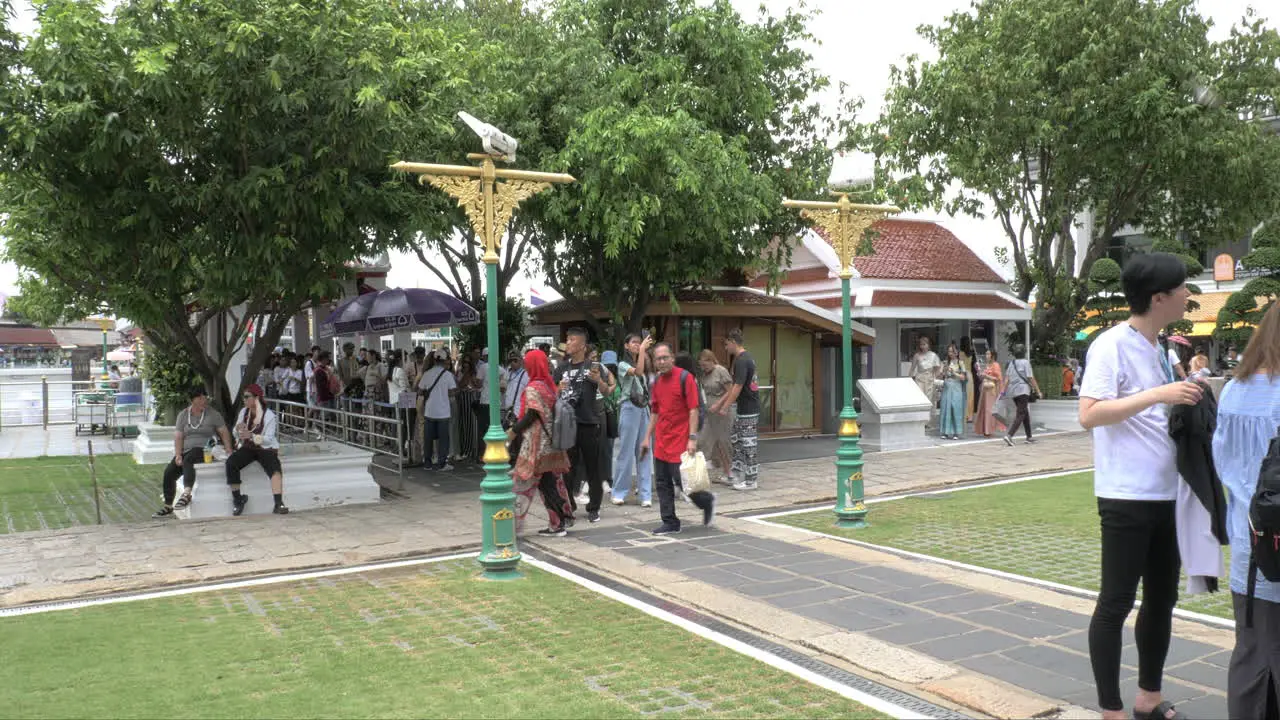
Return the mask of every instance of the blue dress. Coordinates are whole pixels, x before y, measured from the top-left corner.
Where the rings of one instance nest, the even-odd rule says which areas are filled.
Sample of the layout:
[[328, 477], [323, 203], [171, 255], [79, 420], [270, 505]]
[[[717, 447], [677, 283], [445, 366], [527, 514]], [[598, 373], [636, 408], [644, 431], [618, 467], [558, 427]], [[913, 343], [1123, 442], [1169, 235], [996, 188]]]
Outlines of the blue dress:
[[[1250, 377], [1232, 380], [1224, 387], [1219, 400], [1217, 426], [1213, 440], [1214, 463], [1223, 484], [1227, 501], [1227, 527], [1230, 544], [1230, 586], [1233, 593], [1246, 594], [1250, 551], [1248, 508], [1256, 488], [1261, 462], [1280, 425], [1280, 377], [1269, 378], [1266, 374], [1257, 374]], [[1268, 582], [1259, 572], [1255, 595], [1259, 599], [1280, 604], [1280, 588], [1277, 583]]]
[[944, 381], [940, 404], [939, 432], [942, 437], [963, 435], [965, 430], [964, 418], [966, 399], [964, 378], [968, 375], [959, 360], [949, 360], [944, 363], [943, 368]]

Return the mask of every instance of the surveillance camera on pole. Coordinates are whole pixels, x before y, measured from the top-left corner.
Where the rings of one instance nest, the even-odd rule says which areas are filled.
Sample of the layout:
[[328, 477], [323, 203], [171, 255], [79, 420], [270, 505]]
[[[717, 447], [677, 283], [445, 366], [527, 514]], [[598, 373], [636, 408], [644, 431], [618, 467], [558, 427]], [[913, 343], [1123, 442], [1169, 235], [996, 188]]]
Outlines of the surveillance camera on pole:
[[490, 156], [509, 162], [515, 162], [518, 140], [502, 132], [495, 127], [478, 119], [464, 111], [459, 111], [458, 116], [480, 137], [484, 151]]

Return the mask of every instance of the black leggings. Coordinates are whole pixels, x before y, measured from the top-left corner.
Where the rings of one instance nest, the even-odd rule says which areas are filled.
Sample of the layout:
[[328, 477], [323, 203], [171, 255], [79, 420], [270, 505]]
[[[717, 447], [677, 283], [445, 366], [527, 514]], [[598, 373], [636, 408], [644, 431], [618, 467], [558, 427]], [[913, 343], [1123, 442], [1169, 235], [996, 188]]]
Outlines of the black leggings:
[[1013, 398], [1016, 409], [1015, 419], [1008, 429], [1008, 437], [1014, 437], [1020, 424], [1025, 424], [1025, 436], [1028, 440], [1032, 438], [1032, 426], [1029, 411], [1029, 395], [1020, 395]]
[[176, 496], [176, 483], [179, 476], [183, 478], [184, 487], [188, 492], [194, 487], [196, 479], [196, 472], [195, 465], [203, 463], [204, 448], [195, 448], [182, 452], [182, 466], [178, 466], [172, 459], [163, 472], [163, 489], [164, 505], [172, 506]]
[[1097, 498], [1101, 523], [1101, 589], [1089, 629], [1090, 656], [1101, 709], [1121, 711], [1124, 707], [1119, 687], [1123, 628], [1135, 602], [1137, 587], [1141, 579], [1143, 594], [1135, 631], [1139, 665], [1138, 685], [1141, 690], [1160, 692], [1164, 666], [1171, 639], [1172, 613], [1178, 597], [1180, 558], [1177, 544], [1175, 501], [1138, 501]]
[[246, 444], [236, 449], [228, 458], [225, 464], [226, 468], [226, 477], [228, 485], [237, 486], [241, 484], [241, 470], [254, 462], [258, 462], [269, 479], [275, 474], [282, 473], [282, 468], [277, 450], [273, 449], [266, 449]]

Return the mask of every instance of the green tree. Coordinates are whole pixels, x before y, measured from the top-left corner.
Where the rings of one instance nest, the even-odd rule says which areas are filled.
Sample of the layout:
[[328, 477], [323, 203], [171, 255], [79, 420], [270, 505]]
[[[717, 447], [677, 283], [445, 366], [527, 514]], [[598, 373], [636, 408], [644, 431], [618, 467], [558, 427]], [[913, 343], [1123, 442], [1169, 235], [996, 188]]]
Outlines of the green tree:
[[607, 330], [587, 310], [588, 299], [599, 299], [613, 322], [614, 333], [640, 328], [647, 305], [682, 288], [712, 284], [729, 269], [756, 265], [769, 270], [786, 261], [791, 244], [774, 240], [792, 236], [801, 227], [798, 215], [781, 207], [782, 197], [814, 197], [829, 171], [830, 155], [825, 139], [840, 127], [853, 106], [843, 102], [840, 117], [825, 118], [813, 96], [830, 85], [805, 52], [807, 13], [792, 13], [745, 22], [726, 0], [703, 4], [690, 0], [559, 0], [552, 15], [558, 46], [567, 48], [577, 89], [549, 118], [546, 143], [553, 148], [563, 136], [555, 168], [574, 174], [580, 182], [535, 199], [526, 213], [549, 285], [576, 306], [599, 337]]
[[259, 332], [244, 378], [253, 379], [291, 316], [310, 303], [335, 295], [349, 261], [378, 252], [410, 223], [421, 226], [420, 195], [386, 170], [394, 156], [414, 153], [448, 131], [450, 93], [461, 87], [459, 43], [431, 22], [420, 3], [366, 0], [296, 3], [279, 0], [218, 0], [197, 5], [154, 0], [123, 2], [107, 15], [94, 0], [52, 0], [37, 6], [38, 30], [22, 47], [0, 100], [0, 158], [8, 257], [23, 267], [27, 306], [78, 314], [93, 306], [133, 319], [168, 356], [186, 356], [219, 407], [230, 409], [240, 394], [225, 382], [228, 367], [254, 325]]
[[1280, 140], [1247, 118], [1264, 108], [1274, 108], [1280, 91], [1280, 35], [1249, 16], [1219, 43], [1207, 40], [1208, 23], [1195, 11], [1193, 0], [1106, 0], [1062, 3], [1058, 0], [980, 0], [971, 10], [950, 15], [942, 24], [920, 28], [940, 54], [934, 62], [913, 57], [893, 72], [882, 118], [853, 137], [881, 157], [885, 173], [906, 176], [894, 190], [900, 202], [999, 218], [1011, 247], [1015, 290], [1022, 299], [1036, 298], [1032, 343], [1036, 353], [1057, 354], [1065, 330], [1090, 297], [1088, 277], [1118, 232], [1127, 225], [1142, 225], [1149, 234], [1171, 238], [1183, 232], [1197, 243], [1238, 236], [1280, 207]]
[[1228, 345], [1234, 345], [1241, 350], [1246, 347], [1258, 322], [1280, 296], [1280, 216], [1267, 222], [1253, 235], [1251, 251], [1241, 259], [1241, 265], [1247, 270], [1263, 273], [1248, 281], [1243, 288], [1229, 297], [1219, 312], [1214, 338]]
[[[528, 309], [521, 299], [504, 297], [498, 300], [499, 348], [490, 348], [490, 359], [503, 363], [509, 352], [522, 350], [527, 340], [526, 323]], [[487, 322], [485, 296], [481, 294], [479, 306], [480, 318], [479, 323], [462, 327], [457, 336], [462, 353], [487, 348], [486, 324]]]
[[[1068, 328], [1073, 338], [1079, 332], [1089, 328], [1095, 328], [1079, 344], [1087, 347], [1101, 332], [1129, 319], [1131, 315], [1121, 282], [1122, 269], [1120, 264], [1110, 258], [1104, 257], [1098, 259], [1092, 266], [1088, 280], [1089, 294], [1084, 305]], [[1176, 254], [1186, 264], [1188, 277], [1195, 277], [1203, 273], [1203, 267], [1197, 259], [1187, 254], [1184, 247], [1173, 241], [1159, 239], [1153, 243], [1152, 251]], [[1165, 330], [1170, 334], [1185, 334], [1191, 331], [1192, 323], [1186, 319], [1171, 324]], [[1200, 308], [1198, 303], [1193, 299], [1188, 302], [1188, 312]], [[1201, 294], [1200, 287], [1190, 283], [1189, 288], [1193, 294]]]

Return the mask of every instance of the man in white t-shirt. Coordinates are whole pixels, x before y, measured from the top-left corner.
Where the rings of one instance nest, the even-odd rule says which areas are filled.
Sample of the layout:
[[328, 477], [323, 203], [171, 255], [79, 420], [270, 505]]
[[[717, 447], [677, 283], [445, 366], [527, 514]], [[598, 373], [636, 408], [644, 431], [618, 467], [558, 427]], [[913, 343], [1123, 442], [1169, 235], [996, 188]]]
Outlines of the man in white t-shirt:
[[[449, 398], [456, 390], [456, 382], [453, 374], [446, 369], [445, 355], [442, 350], [429, 357], [427, 368], [423, 373], [419, 383], [418, 388], [424, 399], [424, 427], [423, 460], [424, 466], [428, 469], [451, 471], [454, 467], [448, 463], [450, 440], [449, 430], [451, 411]], [[437, 463], [432, 467], [430, 461], [433, 440], [437, 448]]]
[[1183, 318], [1189, 294], [1184, 262], [1169, 253], [1151, 253], [1132, 257], [1122, 272], [1122, 283], [1132, 318], [1100, 334], [1089, 348], [1080, 392], [1079, 419], [1082, 426], [1092, 431], [1095, 462], [1095, 492], [1101, 524], [1101, 579], [1099, 595], [1088, 633], [1091, 662], [1104, 719], [1126, 718], [1119, 688], [1123, 626], [1134, 604], [1140, 580], [1144, 588], [1136, 635], [1139, 670], [1135, 715], [1174, 718], [1172, 706], [1161, 699], [1161, 681], [1171, 636], [1172, 612], [1177, 599], [1180, 568], [1175, 509], [1179, 478], [1174, 444], [1167, 429], [1170, 405], [1197, 403], [1202, 391], [1197, 383], [1176, 381], [1169, 358], [1156, 340], [1161, 328]]

